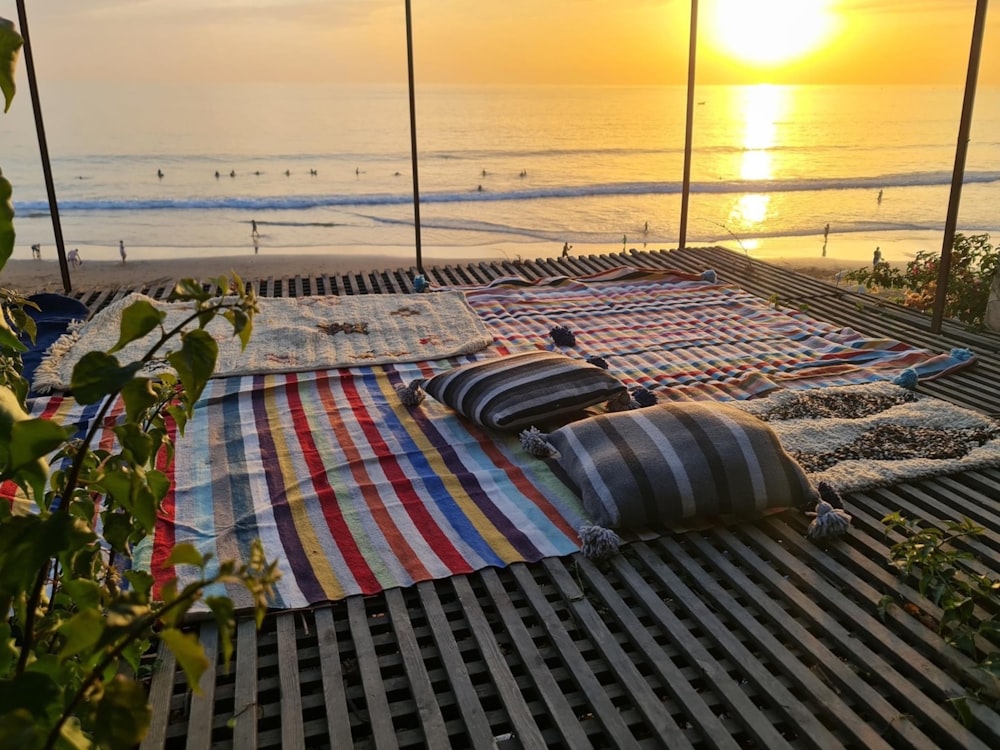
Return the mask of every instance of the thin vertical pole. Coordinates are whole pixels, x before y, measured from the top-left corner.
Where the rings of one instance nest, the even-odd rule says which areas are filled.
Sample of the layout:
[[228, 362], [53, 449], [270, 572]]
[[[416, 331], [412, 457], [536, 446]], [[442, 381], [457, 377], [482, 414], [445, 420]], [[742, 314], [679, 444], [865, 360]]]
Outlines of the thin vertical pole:
[[973, 30], [962, 111], [959, 129], [949, 202], [943, 239], [935, 299], [932, 311], [931, 332], [939, 334], [941, 330], [951, 266], [951, 254], [957, 223], [968, 144], [970, 137], [972, 117], [985, 24], [988, 0], [978, 0]]
[[57, 201], [45, 134], [32, 53], [24, 0], [17, 0], [17, 6], [26, 70], [33, 107], [34, 118], [52, 222], [62, 280], [65, 292], [70, 293], [72, 289], [58, 209]]
[[418, 165], [414, 80], [412, 33], [411, 6], [410, 0], [405, 0], [408, 76], [411, 152], [413, 183], [414, 210], [415, 246], [415, 264], [419, 272], [423, 273], [422, 259]]
[[687, 222], [689, 201], [693, 130], [694, 97], [697, 39], [697, 16], [698, 4], [697, 0], [691, 0], [691, 13], [689, 47], [689, 60], [687, 86], [686, 121], [682, 191], [679, 236], [679, 248], [684, 249], [686, 245]]

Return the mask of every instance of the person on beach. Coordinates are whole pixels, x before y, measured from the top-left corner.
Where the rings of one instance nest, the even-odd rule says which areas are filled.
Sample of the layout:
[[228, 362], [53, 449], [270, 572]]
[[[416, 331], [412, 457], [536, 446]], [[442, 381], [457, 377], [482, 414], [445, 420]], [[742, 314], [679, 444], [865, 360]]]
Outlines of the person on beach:
[[623, 233], [623, 250], [624, 250], [627, 244], [627, 235], [624, 235]]
[[831, 224], [827, 223], [824, 230], [823, 237], [824, 239], [822, 249], [822, 257], [826, 257], [827, 251], [828, 238], [830, 230], [830, 225]]
[[162, 179], [164, 176], [164, 174], [161, 169], [158, 169], [157, 171], [157, 175], [159, 179]]
[[32, 258], [36, 259], [40, 259], [41, 255], [40, 244], [36, 243], [31, 245]]
[[648, 226], [648, 221], [647, 221], [644, 223], [643, 234], [648, 234], [649, 229]]
[[120, 256], [123, 266], [126, 262], [127, 255], [123, 240], [120, 240], [119, 247]]
[[74, 268], [78, 267], [82, 265], [82, 260], [80, 256], [78, 248], [73, 248], [67, 255], [67, 260], [72, 264]]
[[251, 222], [251, 231], [252, 237], [259, 237], [259, 233], [256, 221], [252, 219]]
[[877, 267], [882, 261], [882, 254], [880, 249], [881, 248], [877, 246], [874, 251], [873, 256], [872, 263], [873, 269]]
[[561, 257], [568, 257], [572, 248], [572, 246], [567, 242], [565, 242], [562, 251]]
[[881, 205], [883, 197], [883, 191], [881, 188], [878, 192], [877, 197], [877, 205]]

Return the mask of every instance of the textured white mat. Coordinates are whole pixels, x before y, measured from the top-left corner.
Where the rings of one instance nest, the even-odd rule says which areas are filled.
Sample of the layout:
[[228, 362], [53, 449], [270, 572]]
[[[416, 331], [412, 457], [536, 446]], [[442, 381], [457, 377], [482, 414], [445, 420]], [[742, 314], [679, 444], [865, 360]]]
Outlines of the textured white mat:
[[917, 394], [887, 382], [823, 388], [801, 391], [779, 391], [761, 399], [731, 403], [768, 421], [786, 450], [796, 458], [814, 482], [826, 481], [840, 492], [853, 492], [967, 470], [976, 470], [1000, 466], [1000, 425], [993, 419], [942, 400]]
[[[422, 294], [383, 294], [348, 296], [312, 296], [293, 298], [260, 298], [249, 345], [242, 351], [229, 323], [222, 319], [214, 320], [207, 329], [219, 344], [219, 359], [214, 377], [308, 370], [441, 359], [473, 353], [490, 345], [494, 339], [461, 292], [451, 290]], [[69, 390], [74, 365], [87, 351], [106, 351], [117, 343], [122, 311], [136, 300], [147, 300], [168, 314], [164, 326], [168, 331], [193, 311], [192, 303], [161, 303], [139, 294], [132, 294], [100, 311], [94, 317], [55, 342], [35, 372], [34, 389], [42, 393], [57, 390]], [[123, 365], [141, 359], [159, 335], [159, 331], [131, 344], [115, 355]]]

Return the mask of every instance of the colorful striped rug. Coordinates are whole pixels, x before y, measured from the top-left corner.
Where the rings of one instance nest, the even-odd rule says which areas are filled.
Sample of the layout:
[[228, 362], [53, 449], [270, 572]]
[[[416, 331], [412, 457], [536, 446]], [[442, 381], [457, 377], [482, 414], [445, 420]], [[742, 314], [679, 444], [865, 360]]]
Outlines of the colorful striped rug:
[[[623, 267], [578, 279], [555, 277], [530, 282], [514, 277], [497, 280], [487, 287], [467, 291], [468, 301], [494, 334], [497, 351], [512, 352], [541, 348], [558, 349], [571, 356], [604, 358], [611, 372], [628, 385], [644, 387], [672, 401], [747, 399], [781, 388], [801, 389], [899, 379], [904, 381], [938, 377], [975, 362], [972, 353], [962, 350], [940, 354], [890, 339], [865, 337], [854, 330], [815, 320], [806, 313], [777, 309], [733, 285], [716, 283], [712, 271], [701, 275]], [[574, 334], [575, 347], [556, 347], [549, 332], [556, 327], [564, 327]]]

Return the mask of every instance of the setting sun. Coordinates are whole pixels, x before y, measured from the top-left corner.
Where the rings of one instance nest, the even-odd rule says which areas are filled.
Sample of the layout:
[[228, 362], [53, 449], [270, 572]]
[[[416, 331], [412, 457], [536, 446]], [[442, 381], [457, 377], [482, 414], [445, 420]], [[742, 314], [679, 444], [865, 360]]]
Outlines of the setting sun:
[[709, 17], [707, 30], [722, 53], [746, 64], [768, 66], [791, 62], [821, 48], [832, 36], [834, 26], [832, 14], [828, 10], [829, 0], [715, 0], [713, 10]]

